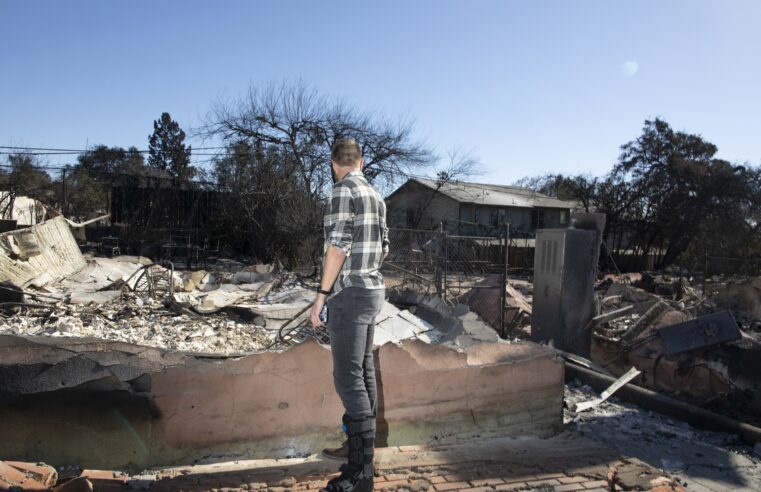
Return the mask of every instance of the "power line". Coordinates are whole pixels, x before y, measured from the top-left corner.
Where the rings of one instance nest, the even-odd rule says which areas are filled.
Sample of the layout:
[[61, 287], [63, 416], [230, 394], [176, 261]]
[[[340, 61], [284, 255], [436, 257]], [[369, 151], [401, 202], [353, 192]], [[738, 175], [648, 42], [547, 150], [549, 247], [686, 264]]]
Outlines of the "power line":
[[[71, 155], [91, 154], [100, 153], [129, 153], [129, 151], [105, 149], [95, 151], [91, 150], [87, 151], [69, 151], [53, 152], [31, 151], [0, 151], [0, 155], [42, 155], [46, 156], [51, 155], [62, 155], [60, 156]], [[226, 156], [241, 155], [244, 154], [240, 152], [234, 153], [196, 153], [191, 151], [191, 156]], [[148, 151], [138, 151], [137, 153], [143, 154]]]
[[[144, 149], [131, 149], [100, 147], [96, 147], [89, 149], [54, 148], [40, 147], [12, 146], [0, 146], [0, 155], [15, 155], [19, 154], [37, 156], [73, 155], [101, 153], [135, 153], [145, 154], [151, 151]], [[193, 148], [191, 145], [191, 156], [202, 157], [214, 157], [210, 159], [197, 160], [195, 164], [203, 165], [216, 162], [214, 158], [241, 157], [255, 154], [257, 150], [238, 150], [231, 152], [229, 146], [204, 147]], [[378, 173], [389, 175], [403, 177], [410, 179], [432, 179], [431, 176], [418, 175], [398, 170], [387, 169]], [[73, 166], [57, 166], [33, 165], [38, 169], [57, 171], [72, 170]], [[194, 152], [194, 150], [227, 150], [227, 152]], [[0, 168], [13, 168], [13, 166], [0, 164]], [[143, 175], [118, 173], [124, 175], [145, 177]]]
[[[26, 153], [23, 151], [43, 151], [67, 153], [83, 153], [96, 151], [101, 152], [128, 152], [149, 153], [151, 150], [141, 149], [130, 149], [102, 147], [98, 146], [88, 149], [68, 149], [56, 148], [36, 147], [14, 146], [0, 146], [0, 149], [17, 149], [19, 153]], [[225, 149], [228, 147], [196, 147], [195, 150], [220, 150]]]

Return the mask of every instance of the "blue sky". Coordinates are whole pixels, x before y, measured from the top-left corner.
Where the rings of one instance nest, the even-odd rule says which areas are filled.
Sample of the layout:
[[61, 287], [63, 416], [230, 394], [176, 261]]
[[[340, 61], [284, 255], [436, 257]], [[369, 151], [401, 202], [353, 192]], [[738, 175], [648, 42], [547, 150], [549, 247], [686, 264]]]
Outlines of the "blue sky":
[[443, 153], [454, 146], [475, 151], [487, 172], [477, 180], [506, 184], [525, 176], [552, 172], [604, 174], [617, 158], [619, 146], [639, 135], [644, 119], [660, 116], [677, 129], [698, 133], [719, 146], [719, 157], [738, 162], [761, 163], [761, 40], [757, 29], [761, 14], [761, 1], [387, 1], [383, 2], [303, 1], [67, 1], [0, 0], [0, 145], [78, 148], [96, 144], [146, 147], [153, 120], [166, 110], [186, 129], [200, 123], [215, 98], [240, 96], [249, 85], [302, 77], [325, 94], [344, 97], [358, 106], [392, 115], [409, 115], [416, 120], [416, 135]]

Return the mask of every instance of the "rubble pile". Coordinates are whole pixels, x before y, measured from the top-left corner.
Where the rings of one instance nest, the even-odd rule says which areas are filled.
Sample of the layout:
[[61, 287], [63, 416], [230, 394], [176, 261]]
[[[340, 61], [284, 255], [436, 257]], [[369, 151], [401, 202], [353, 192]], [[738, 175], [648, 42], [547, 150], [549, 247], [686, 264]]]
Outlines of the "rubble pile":
[[10, 308], [0, 318], [0, 334], [61, 337], [91, 337], [190, 352], [225, 354], [249, 353], [267, 348], [273, 344], [274, 333], [283, 323], [278, 317], [292, 317], [290, 313], [270, 309], [271, 317], [257, 312], [258, 305], [262, 311], [287, 303], [291, 310], [311, 305], [312, 289], [300, 283], [296, 276], [277, 265], [261, 265], [247, 266], [226, 261], [210, 270], [176, 272], [171, 266], [156, 265], [144, 258], [124, 256], [113, 258], [88, 257], [86, 267], [58, 282], [45, 284], [34, 290], [27, 286], [26, 296], [34, 300], [34, 305]]
[[761, 323], [761, 279], [737, 280], [717, 278], [707, 280], [705, 290], [688, 275], [676, 275], [671, 272], [645, 272], [636, 278], [609, 276], [598, 285], [597, 294], [598, 315], [593, 320], [592, 361], [619, 377], [633, 366], [641, 371], [636, 384], [664, 393], [676, 396], [695, 404], [755, 424], [761, 423], [761, 387], [755, 375], [761, 372], [761, 339], [758, 327]]
[[756, 450], [735, 435], [696, 429], [682, 421], [673, 419], [612, 398], [584, 412], [577, 413], [570, 410], [575, 406], [596, 399], [593, 389], [571, 381], [565, 388], [565, 399], [564, 422], [589, 438], [655, 466], [667, 473], [678, 478], [688, 490], [761, 490], [761, 447], [756, 444]]
[[[193, 353], [236, 355], [271, 349], [282, 349], [313, 336], [323, 343], [330, 341], [326, 329], [312, 329], [308, 318], [317, 284], [287, 271], [280, 265], [250, 265], [224, 260], [204, 270], [175, 271], [171, 264], [159, 265], [141, 257], [121, 256], [112, 258], [88, 257], [83, 269], [58, 281], [25, 286], [23, 290], [8, 285], [1, 290], [24, 305], [9, 305], [0, 311], [0, 335], [59, 337], [88, 337]], [[500, 340], [494, 331], [463, 306], [455, 312], [434, 296], [423, 296], [407, 309], [400, 309], [387, 302], [376, 320], [375, 345], [415, 338], [428, 343], [443, 343], [462, 348], [481, 341], [496, 342]]]
[[761, 277], [746, 279], [733, 279], [725, 280], [718, 276], [710, 279], [706, 287], [707, 295], [713, 304], [732, 311], [747, 331], [757, 335], [761, 335]]
[[0, 318], [0, 334], [64, 337], [91, 337], [190, 352], [205, 352], [229, 354], [257, 351], [268, 345], [272, 341], [263, 327], [222, 316], [199, 317], [169, 309], [159, 300], [147, 297], [142, 298], [132, 293], [126, 293], [118, 298], [102, 304], [82, 305], [59, 303], [49, 308], [18, 312], [7, 318]]

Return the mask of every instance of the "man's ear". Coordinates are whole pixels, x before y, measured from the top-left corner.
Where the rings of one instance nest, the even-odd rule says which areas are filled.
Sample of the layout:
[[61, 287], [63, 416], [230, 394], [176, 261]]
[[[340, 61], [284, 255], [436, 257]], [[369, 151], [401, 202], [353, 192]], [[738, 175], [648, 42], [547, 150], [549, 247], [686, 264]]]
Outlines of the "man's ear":
[[364, 159], [361, 158], [360, 160], [360, 164], [359, 167], [360, 171], [362, 171], [364, 167]]

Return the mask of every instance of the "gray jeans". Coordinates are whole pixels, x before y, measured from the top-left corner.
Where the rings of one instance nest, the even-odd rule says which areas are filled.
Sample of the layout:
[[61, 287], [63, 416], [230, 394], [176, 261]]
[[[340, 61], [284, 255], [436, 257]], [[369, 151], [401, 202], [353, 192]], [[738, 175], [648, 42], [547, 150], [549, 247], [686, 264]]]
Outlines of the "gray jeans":
[[372, 351], [375, 319], [382, 307], [385, 297], [385, 289], [366, 289], [358, 287], [347, 287], [327, 301], [328, 309], [328, 327], [330, 336], [333, 361], [333, 374], [336, 391], [343, 403], [347, 417], [356, 420], [363, 420], [370, 417], [375, 417], [377, 408], [377, 391]]

